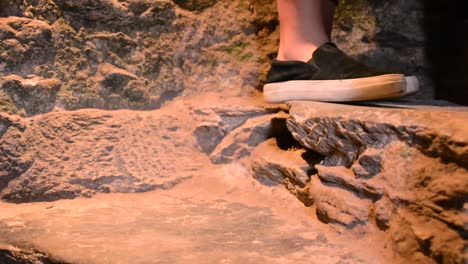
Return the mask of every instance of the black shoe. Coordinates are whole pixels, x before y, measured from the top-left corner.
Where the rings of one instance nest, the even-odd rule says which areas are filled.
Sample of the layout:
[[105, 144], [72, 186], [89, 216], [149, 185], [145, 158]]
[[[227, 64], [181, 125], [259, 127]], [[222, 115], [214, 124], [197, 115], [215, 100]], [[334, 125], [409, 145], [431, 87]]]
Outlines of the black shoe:
[[416, 77], [412, 76], [405, 77], [403, 74], [387, 73], [364, 65], [356, 61], [348, 56], [340, 50], [332, 43], [326, 43], [321, 46], [313, 53], [312, 58], [307, 63], [300, 61], [285, 61], [273, 60], [264, 89], [264, 98], [266, 102], [273, 103], [277, 103], [295, 100], [304, 100], [334, 102], [360, 101], [371, 100], [396, 98], [414, 93], [418, 91], [418, 81]]

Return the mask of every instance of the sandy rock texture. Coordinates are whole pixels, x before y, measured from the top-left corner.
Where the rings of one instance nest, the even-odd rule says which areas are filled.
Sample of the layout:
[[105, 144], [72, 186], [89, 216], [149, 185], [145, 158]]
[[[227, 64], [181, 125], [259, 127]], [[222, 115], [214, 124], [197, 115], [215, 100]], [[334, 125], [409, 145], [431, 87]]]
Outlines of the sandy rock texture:
[[[168, 188], [190, 178], [211, 162], [207, 155], [214, 150], [218, 159], [227, 159], [236, 160], [248, 155], [253, 148], [269, 137], [270, 120], [281, 114], [274, 113], [275, 109], [265, 109], [251, 100], [241, 100], [231, 99], [229, 104], [220, 103], [213, 106], [208, 102], [215, 101], [216, 97], [205, 94], [204, 98], [196, 97], [191, 100], [175, 101], [160, 111], [137, 112], [128, 110], [108, 111], [93, 110], [67, 111], [58, 111], [25, 119], [1, 113], [0, 122], [1, 141], [0, 174], [0, 191], [2, 199], [15, 202], [49, 201], [80, 196], [90, 197], [97, 192], [140, 192]], [[228, 146], [223, 146], [223, 139], [229, 140]]]
[[[287, 148], [293, 140], [286, 132], [286, 121], [289, 117], [281, 106], [264, 106], [258, 97], [220, 97], [218, 93], [183, 99], [178, 98], [153, 111], [83, 109], [74, 111], [57, 111], [25, 118], [2, 113], [0, 119], [0, 260], [23, 263], [226, 263], [308, 263], [315, 261], [322, 263], [350, 262], [357, 263], [390, 263], [401, 259], [385, 246], [385, 241], [381, 235], [342, 232], [317, 220], [311, 210], [280, 184], [267, 185], [251, 172], [250, 159], [267, 141]], [[285, 169], [301, 159], [282, 164]], [[303, 173], [300, 178], [305, 185], [309, 177]], [[370, 245], [375, 247], [371, 250], [360, 250]], [[296, 187], [295, 182], [290, 185], [291, 191]]]
[[[169, 189], [136, 194], [114, 194], [98, 195], [91, 199], [63, 200], [45, 203], [29, 203], [17, 205], [1, 203], [0, 226], [0, 241], [6, 241], [5, 247], [0, 244], [0, 261], [4, 255], [7, 263], [91, 263], [96, 264], [115, 263], [119, 264], [132, 263], [286, 263], [392, 263], [386, 260], [393, 260], [391, 252], [385, 249], [381, 239], [375, 237], [340, 234], [327, 225], [312, 221], [305, 207], [282, 188], [271, 188], [260, 185], [248, 175], [248, 169], [237, 166], [211, 171], [213, 178], [208, 170], [198, 179], [193, 178]], [[372, 244], [373, 250], [361, 250]]]
[[[254, 93], [262, 84], [271, 59], [275, 57], [278, 44], [278, 25], [275, 0], [252, 1], [248, 0], [224, 1], [209, 0], [205, 1], [136, 0], [114, 1], [109, 0], [87, 1], [45, 0], [6, 0], [0, 3], [0, 109], [9, 113], [30, 116], [51, 111], [54, 107], [69, 110], [84, 108], [117, 109], [156, 109], [171, 98], [207, 91], [216, 91], [233, 95]], [[421, 27], [422, 1], [417, 0], [386, 3], [379, 1], [349, 1], [343, 0], [337, 9], [333, 37], [338, 46], [360, 60], [390, 71], [401, 71], [419, 76], [423, 92], [418, 97], [433, 98], [432, 86], [426, 77], [428, 66], [425, 61], [423, 49], [424, 39]]]
[[[31, 263], [185, 263], [464, 263], [468, 154], [467, 109], [390, 104], [346, 105], [294, 102], [289, 106], [262, 104], [260, 90], [271, 60], [275, 58], [278, 45], [278, 24], [275, 0], [195, 1], [167, 0], [0, 0], [0, 200], [0, 262]], [[341, 0], [335, 18], [333, 41], [358, 60], [391, 71], [399, 70], [419, 76], [422, 91], [417, 97], [428, 99], [434, 97], [423, 49], [425, 39], [421, 27], [423, 1]]]
[[[82, 109], [74, 111], [56, 111], [27, 118], [1, 113], [0, 118], [0, 190], [2, 214], [0, 218], [0, 242], [6, 245], [0, 256], [11, 256], [77, 263], [104, 263], [109, 258], [118, 261], [135, 259], [144, 264], [145, 258], [137, 258], [138, 252], [149, 249], [147, 257], [163, 260], [192, 261], [208, 258], [214, 262], [225, 258], [237, 264], [255, 255], [254, 260], [276, 263], [310, 263], [306, 255], [313, 255], [321, 262], [378, 263], [463, 263], [467, 188], [467, 131], [464, 125], [468, 119], [467, 108], [388, 104], [346, 105], [293, 101], [289, 110], [280, 105], [263, 105], [259, 97], [224, 97], [216, 93], [206, 93], [199, 96], [175, 99], [152, 111]], [[181, 244], [166, 244], [163, 248], [150, 246], [146, 243], [159, 243], [182, 240], [185, 254], [177, 254]], [[116, 237], [115, 229], [136, 235], [127, 241], [124, 235]], [[124, 244], [106, 245], [105, 240], [126, 240]], [[77, 256], [74, 251], [95, 248]], [[121, 255], [111, 254], [116, 249]], [[218, 251], [206, 250], [215, 247]]]
[[[0, 15], [0, 79], [1, 107], [3, 111], [28, 116], [49, 111], [54, 107], [71, 110], [85, 108], [118, 109], [124, 108], [137, 109], [158, 109], [164, 102], [177, 96], [197, 93], [201, 91], [216, 91], [234, 95], [241, 93], [252, 93], [265, 71], [274, 50], [275, 40], [270, 38], [276, 29], [275, 3], [271, 1], [171, 1], [167, 0], [147, 1], [136, 0], [122, 1], [101, 0], [97, 1], [68, 1], [56, 0], [22, 1], [2, 1]], [[38, 78], [57, 81], [49, 90], [34, 87], [24, 88], [23, 82], [33, 82]], [[43, 100], [42, 108], [35, 107], [39, 94]], [[13, 84], [11, 79], [23, 78]]]
[[[321, 221], [356, 233], [383, 232], [395, 253], [408, 261], [418, 263], [463, 263], [464, 259], [466, 211], [466, 202], [468, 186], [468, 143], [466, 123], [468, 116], [467, 109], [424, 107], [417, 109], [407, 109], [404, 105], [399, 108], [341, 105], [308, 102], [292, 102], [287, 127], [303, 148], [293, 146], [289, 149], [279, 149], [272, 138], [254, 150], [252, 157], [252, 167], [258, 178], [269, 184], [283, 184], [306, 205], [313, 205], [317, 218]], [[316, 153], [311, 155], [306, 152]]]

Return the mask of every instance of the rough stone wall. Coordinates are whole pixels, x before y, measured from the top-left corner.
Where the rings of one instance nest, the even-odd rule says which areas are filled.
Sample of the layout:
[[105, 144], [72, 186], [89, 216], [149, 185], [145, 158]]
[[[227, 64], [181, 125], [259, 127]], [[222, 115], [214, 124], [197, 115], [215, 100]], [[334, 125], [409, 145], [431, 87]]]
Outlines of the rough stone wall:
[[265, 42], [276, 27], [274, 4], [270, 1], [168, 1], [164, 0], [152, 1], [131, 0], [127, 1], [69, 1], [57, 0], [17, 1], [11, 0], [3, 3], [0, 23], [1, 31], [0, 60], [1, 94], [2, 110], [27, 116], [49, 111], [55, 106], [67, 109], [73, 109], [89, 107], [108, 109], [128, 108], [137, 109], [147, 109], [158, 108], [163, 102], [181, 94], [192, 94], [201, 91], [221, 91], [227, 94], [249, 93], [259, 82], [259, 69], [266, 67], [269, 56], [260, 42]]
[[378, 67], [388, 71], [401, 72], [419, 77], [421, 91], [413, 98], [424, 99], [434, 99], [434, 85], [429, 77], [430, 66], [427, 61], [425, 48], [426, 38], [424, 30], [424, 1], [416, 0], [379, 1], [375, 0], [341, 0], [337, 9], [335, 18], [332, 39], [344, 50], [366, 64]]
[[449, 108], [412, 109], [377, 108], [307, 102], [293, 102], [287, 122], [287, 126], [292, 135], [300, 144], [281, 148], [274, 138], [262, 143], [252, 153], [252, 167], [258, 180], [267, 185], [285, 184], [286, 188], [307, 206], [313, 206], [318, 220], [357, 235], [384, 233], [389, 246], [408, 263], [463, 263], [466, 240], [465, 226], [468, 183], [467, 161], [468, 149], [465, 127], [460, 125], [468, 119], [466, 109], [451, 112]]
[[[248, 94], [260, 88], [271, 59], [275, 57], [278, 41], [278, 25], [275, 0], [252, 1], [248, 0], [225, 1], [213, 0], [200, 1], [140, 0], [113, 1], [109, 0], [88, 1], [44, 0], [8, 0], [0, 2], [0, 110], [25, 116], [47, 112], [56, 107], [67, 109], [91, 108], [112, 109], [128, 108], [133, 109], [152, 109], [160, 107], [164, 102], [180, 95], [188, 95], [204, 91], [218, 91], [229, 95]], [[432, 98], [432, 88], [426, 77], [427, 66], [424, 60], [422, 45], [424, 40], [420, 26], [422, 1], [413, 0], [388, 3], [379, 1], [354, 1], [342, 0], [337, 10], [333, 38], [338, 45], [353, 56], [367, 63], [389, 70], [401, 70], [420, 77], [423, 92], [418, 97]]]

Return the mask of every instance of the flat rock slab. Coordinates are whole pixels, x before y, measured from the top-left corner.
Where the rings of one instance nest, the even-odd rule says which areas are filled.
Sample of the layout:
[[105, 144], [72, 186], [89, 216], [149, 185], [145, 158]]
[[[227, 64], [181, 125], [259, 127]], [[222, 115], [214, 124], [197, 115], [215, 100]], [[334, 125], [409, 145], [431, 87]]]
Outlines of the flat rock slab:
[[[385, 252], [360, 250], [378, 242], [365, 236], [357, 238], [340, 235], [328, 226], [312, 220], [307, 209], [282, 188], [270, 188], [262, 186], [251, 179], [226, 176], [224, 180], [208, 177], [204, 179], [187, 181], [173, 189], [134, 194], [99, 194], [91, 199], [82, 198], [45, 203], [13, 204], [2, 203], [0, 219], [0, 244], [10, 244], [23, 248], [32, 248], [48, 253], [50, 260], [72, 263], [376, 263], [375, 259], [386, 260]], [[225, 167], [225, 171], [241, 169]]]

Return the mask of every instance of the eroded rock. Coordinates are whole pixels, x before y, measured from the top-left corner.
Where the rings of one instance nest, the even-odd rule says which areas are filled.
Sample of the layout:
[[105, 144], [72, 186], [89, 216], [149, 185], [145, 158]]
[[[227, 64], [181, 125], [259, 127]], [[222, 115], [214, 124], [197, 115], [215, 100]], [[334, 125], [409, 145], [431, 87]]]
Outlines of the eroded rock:
[[[238, 98], [232, 98], [230, 102], [222, 101], [213, 94], [205, 94], [199, 98], [178, 100], [159, 110], [142, 112], [121, 110], [117, 111], [82, 110], [74, 112], [56, 111], [43, 115], [23, 119], [19, 117], [5, 114], [0, 115], [0, 169], [0, 195], [3, 200], [19, 203], [37, 201], [48, 201], [80, 197], [91, 197], [96, 193], [106, 193], [121, 192], [127, 193], [142, 192], [158, 189], [169, 189], [193, 177], [203, 168], [212, 165], [207, 154], [224, 142], [239, 143], [239, 148], [234, 150], [233, 155], [224, 157], [233, 161], [249, 154], [254, 147], [270, 137], [271, 119], [285, 114], [275, 114], [259, 105], [252, 104]], [[132, 75], [122, 70], [109, 66], [111, 74], [132, 78]], [[103, 80], [107, 77], [102, 69]], [[209, 123], [212, 130], [206, 129]]]
[[371, 148], [367, 148], [359, 157], [357, 162], [353, 164], [352, 169], [358, 178], [371, 178], [382, 170], [382, 160], [381, 153], [377, 150]]
[[287, 189], [306, 205], [310, 205], [314, 202], [309, 198], [309, 188], [306, 186], [310, 180], [308, 175], [309, 165], [303, 157], [305, 153], [304, 149], [283, 150], [278, 147], [277, 139], [271, 138], [257, 146], [251, 153], [251, 166], [254, 173], [254, 177], [263, 184], [269, 186], [274, 186], [280, 184], [284, 184]]
[[276, 139], [272, 138], [262, 143], [253, 151], [251, 156], [253, 169], [258, 180], [267, 185], [277, 184], [282, 182], [285, 176], [290, 180], [301, 187], [305, 187], [309, 179], [307, 172], [309, 165], [302, 157], [305, 151], [302, 149], [292, 150], [290, 151], [282, 150], [278, 147]]
[[[191, 113], [194, 119], [197, 123], [197, 128], [192, 132], [197, 141], [197, 145], [204, 153], [209, 154], [219, 145], [225, 136], [233, 130], [244, 124], [247, 120], [251, 118], [268, 114], [269, 112], [262, 107], [251, 105], [220, 105], [205, 107], [202, 104], [198, 106], [193, 106]], [[264, 133], [267, 135], [268, 131]]]
[[13, 16], [9, 17], [0, 17], [0, 77], [10, 73], [25, 75], [34, 73], [34, 67], [44, 64], [52, 65], [54, 58], [54, 47], [53, 32], [50, 26], [47, 22], [34, 19]]
[[57, 92], [62, 85], [62, 82], [54, 78], [47, 79], [37, 76], [32, 75], [25, 78], [15, 75], [9, 75], [4, 77], [0, 77], [0, 87], [4, 90], [4, 94], [0, 98], [5, 103], [5, 107], [10, 107], [10, 109], [7, 108], [3, 110], [9, 110], [17, 114], [30, 116], [39, 113], [45, 113], [50, 111], [54, 106]]
[[244, 157], [248, 156], [255, 147], [273, 136], [272, 125], [272, 120], [276, 118], [285, 118], [287, 115], [283, 112], [279, 113], [256, 117], [250, 119], [240, 126], [236, 128], [227, 135], [214, 150], [211, 155], [212, 161], [215, 163], [227, 163], [239, 160]]
[[[192, 146], [192, 138], [185, 138], [181, 131], [190, 130], [194, 125], [189, 116], [173, 116], [167, 113], [137, 112], [120, 111], [108, 113], [90, 110], [80, 112], [55, 112], [22, 121], [22, 126], [10, 124], [2, 136], [1, 147], [3, 154], [1, 159], [2, 175], [2, 199], [15, 202], [46, 201], [70, 198], [81, 196], [90, 197], [96, 192], [142, 192], [157, 189], [171, 188], [181, 182], [192, 177], [195, 169], [209, 161], [201, 155], [180, 155], [189, 152], [198, 153]], [[185, 162], [184, 170], [174, 175], [175, 168], [179, 162]], [[6, 122], [13, 122], [5, 116]], [[164, 159], [153, 158], [160, 156]]]
[[[112, 1], [108, 0], [91, 1], [41, 0], [34, 1], [18, 0], [7, 0], [0, 3], [0, 41], [0, 76], [12, 74], [24, 77], [31, 74], [46, 78], [57, 78], [63, 83], [54, 102], [56, 106], [70, 110], [85, 108], [116, 109], [156, 109], [176, 96], [197, 94], [203, 91], [213, 91], [232, 96], [251, 93], [262, 86], [272, 58], [276, 57], [278, 45], [278, 26], [276, 2], [272, 0], [249, 1], [245, 0], [229, 1], [204, 0], [194, 1], [159, 0], [155, 1], [133, 0]], [[422, 13], [422, 1], [387, 3], [364, 1], [340, 1], [337, 11], [333, 40], [341, 48], [360, 60], [387, 70], [400, 71], [416, 75], [420, 78], [424, 98], [432, 98], [431, 84], [426, 77], [427, 67], [424, 55], [422, 30], [420, 24]], [[116, 93], [101, 89], [97, 74], [99, 66], [109, 64], [135, 74], [137, 80], [131, 81]], [[10, 113], [18, 113], [0, 88], [1, 109]], [[402, 15], [407, 19], [399, 19]]]
[[[270, 55], [275, 52], [276, 46], [270, 45], [259, 48], [258, 41], [269, 43], [277, 36], [276, 27], [275, 6], [273, 1], [261, 1], [253, 3], [246, 1], [223, 2], [215, 1], [171, 1], [167, 0], [149, 1], [133, 0], [117, 1], [84, 1], [40, 0], [33, 3], [20, 0], [12, 0], [1, 4], [0, 35], [0, 76], [15, 74], [23, 77], [32, 74], [45, 78], [57, 78], [63, 83], [53, 103], [58, 107], [70, 110], [85, 108], [118, 109], [156, 109], [175, 97], [183, 94], [192, 95], [202, 92], [213, 91], [233, 96], [252, 93], [259, 84], [267, 69]], [[21, 114], [7, 96], [3, 96], [4, 90], [0, 88], [1, 109], [12, 114]], [[103, 69], [111, 65], [128, 73], [104, 77], [104, 83], [113, 85], [103, 85]], [[118, 78], [128, 76], [132, 75], [131, 80]], [[43, 113], [39, 111], [31, 114]]]
[[359, 197], [352, 191], [342, 188], [334, 186], [328, 186], [323, 184], [314, 177], [310, 184], [309, 192], [312, 200], [316, 205], [316, 212], [318, 219], [325, 223], [334, 223], [342, 225], [348, 228], [352, 228], [358, 225], [365, 225], [369, 220], [369, 214], [372, 202], [368, 199], [363, 199]]
[[[355, 106], [307, 102], [292, 102], [287, 126], [294, 138], [305, 148], [323, 154], [324, 158], [316, 163], [317, 175], [312, 175], [307, 187], [311, 203], [315, 204], [317, 217], [323, 222], [357, 230], [356, 232], [375, 232], [375, 227], [385, 232], [396, 253], [406, 259], [418, 262], [432, 262], [463, 263], [465, 203], [468, 189], [466, 156], [468, 152], [468, 134], [464, 125], [468, 119], [468, 112], [466, 108], [434, 107], [415, 107], [415, 109]], [[296, 168], [285, 162], [281, 162], [289, 168], [279, 171], [266, 165], [256, 171], [264, 175], [275, 173], [275, 179], [282, 180], [290, 177], [288, 172]]]
[[182, 0], [174, 0], [174, 4], [175, 3], [182, 8], [192, 11], [198, 12], [202, 12], [203, 10], [212, 6], [218, 2], [215, 0], [208, 0], [196, 1], [190, 0], [186, 1]]
[[31, 250], [21, 249], [17, 247], [10, 245], [0, 243], [0, 262], [5, 264], [14, 263], [48, 263], [52, 264], [57, 263], [61, 263], [53, 259], [46, 253], [41, 251], [35, 250]]

